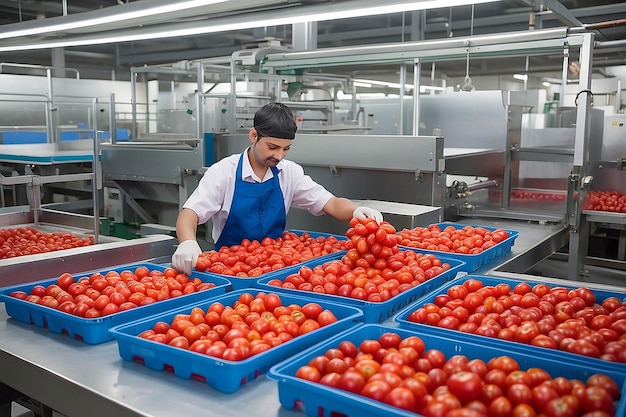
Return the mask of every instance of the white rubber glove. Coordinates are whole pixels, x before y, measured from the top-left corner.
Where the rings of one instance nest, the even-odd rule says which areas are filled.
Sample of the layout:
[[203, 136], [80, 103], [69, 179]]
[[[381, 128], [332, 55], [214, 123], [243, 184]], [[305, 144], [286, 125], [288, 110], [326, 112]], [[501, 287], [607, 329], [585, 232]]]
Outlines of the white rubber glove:
[[178, 245], [178, 247], [172, 257], [172, 267], [178, 271], [190, 275], [193, 267], [195, 267], [198, 258], [202, 251], [196, 240], [186, 240]]
[[383, 220], [382, 213], [374, 209], [364, 206], [360, 206], [355, 209], [353, 213], [353, 217], [358, 219], [371, 218], [375, 219], [380, 224]]

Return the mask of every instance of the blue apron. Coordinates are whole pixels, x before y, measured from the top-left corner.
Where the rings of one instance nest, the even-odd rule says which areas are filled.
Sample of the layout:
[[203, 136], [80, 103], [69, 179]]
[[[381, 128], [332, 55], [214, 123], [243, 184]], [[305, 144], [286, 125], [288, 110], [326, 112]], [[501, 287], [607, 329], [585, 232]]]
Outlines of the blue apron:
[[274, 177], [270, 180], [260, 183], [242, 181], [242, 171], [243, 157], [248, 157], [244, 151], [241, 156], [237, 167], [233, 198], [229, 214], [222, 232], [215, 246], [216, 251], [223, 246], [239, 245], [243, 239], [256, 240], [260, 241], [266, 237], [276, 238], [281, 236], [285, 228], [286, 222], [286, 215], [284, 203], [284, 197], [281, 190], [278, 176], [279, 170], [275, 167], [271, 167]]

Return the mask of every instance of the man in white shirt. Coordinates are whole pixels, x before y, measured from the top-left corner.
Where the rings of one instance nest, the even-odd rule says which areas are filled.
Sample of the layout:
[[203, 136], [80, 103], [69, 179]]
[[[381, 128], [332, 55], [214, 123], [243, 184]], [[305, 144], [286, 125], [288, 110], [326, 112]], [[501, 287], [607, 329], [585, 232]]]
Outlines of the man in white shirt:
[[367, 207], [358, 207], [348, 199], [335, 196], [304, 173], [303, 167], [285, 158], [292, 145], [297, 128], [292, 112], [283, 103], [271, 103], [264, 106], [254, 114], [254, 127], [249, 130], [251, 145], [243, 153], [229, 156], [210, 166], [200, 181], [199, 185], [185, 203], [176, 223], [177, 236], [180, 243], [172, 258], [172, 267], [189, 275], [202, 251], [196, 240], [197, 225], [213, 219], [212, 235], [216, 248], [238, 244], [244, 239], [261, 241], [265, 237], [277, 238], [283, 234], [286, 222], [286, 214], [291, 206], [304, 209], [315, 215], [328, 214], [339, 220], [348, 222], [353, 217], [371, 217], [382, 223], [382, 213]]

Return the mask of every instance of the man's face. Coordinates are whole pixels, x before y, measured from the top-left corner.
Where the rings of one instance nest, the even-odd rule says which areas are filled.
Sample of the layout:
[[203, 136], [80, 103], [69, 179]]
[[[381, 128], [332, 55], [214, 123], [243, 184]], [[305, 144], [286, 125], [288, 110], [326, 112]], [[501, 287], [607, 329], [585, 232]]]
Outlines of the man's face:
[[293, 144], [293, 140], [268, 137], [258, 137], [252, 142], [251, 152], [252, 156], [257, 163], [270, 167], [275, 166], [285, 157]]

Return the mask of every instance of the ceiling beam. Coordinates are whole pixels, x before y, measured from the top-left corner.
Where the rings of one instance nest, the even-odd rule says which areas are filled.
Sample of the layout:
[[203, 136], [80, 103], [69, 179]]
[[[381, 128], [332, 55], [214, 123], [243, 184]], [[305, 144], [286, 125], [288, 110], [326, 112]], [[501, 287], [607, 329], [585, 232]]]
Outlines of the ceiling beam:
[[569, 27], [580, 27], [584, 26], [583, 23], [578, 20], [571, 11], [564, 6], [557, 0], [534, 0], [530, 1], [525, 1], [525, 3], [529, 3], [533, 6], [533, 10], [538, 10], [537, 6], [538, 4], [547, 7], [556, 18], [565, 25]]

